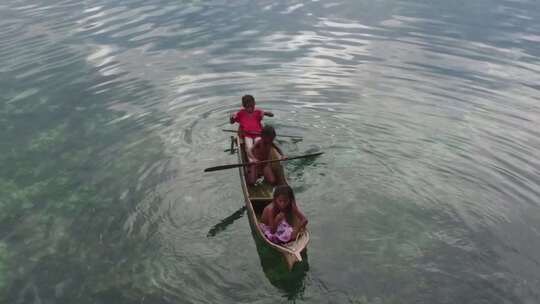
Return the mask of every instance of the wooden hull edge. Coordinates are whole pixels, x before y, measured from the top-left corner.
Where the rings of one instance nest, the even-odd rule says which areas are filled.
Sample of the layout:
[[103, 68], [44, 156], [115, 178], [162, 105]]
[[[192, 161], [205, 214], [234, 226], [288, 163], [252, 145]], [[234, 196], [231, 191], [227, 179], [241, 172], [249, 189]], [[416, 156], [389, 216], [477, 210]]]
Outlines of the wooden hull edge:
[[[286, 263], [289, 271], [295, 266], [293, 265], [303, 260], [301, 254], [306, 248], [309, 241], [309, 234], [307, 231], [307, 240], [305, 244], [301, 249], [294, 251], [287, 248], [271, 242], [267, 239], [259, 226], [255, 211], [249, 195], [249, 191], [247, 187], [244, 171], [244, 167], [240, 167], [239, 170], [240, 179], [245, 200], [245, 206], [246, 206], [251, 228], [255, 230], [257, 235], [262, 239], [264, 243], [278, 251], [282, 256]], [[241, 154], [241, 144], [239, 139], [237, 137], [238, 159], [239, 162], [243, 162]]]

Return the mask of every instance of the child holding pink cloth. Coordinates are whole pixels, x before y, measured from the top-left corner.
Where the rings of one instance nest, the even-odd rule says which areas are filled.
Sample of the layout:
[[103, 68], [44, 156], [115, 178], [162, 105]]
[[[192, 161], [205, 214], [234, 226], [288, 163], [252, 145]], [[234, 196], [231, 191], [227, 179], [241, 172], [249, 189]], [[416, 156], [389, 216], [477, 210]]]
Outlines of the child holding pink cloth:
[[[277, 244], [288, 243], [296, 238], [300, 230], [306, 226], [308, 221], [298, 208], [294, 196], [292, 189], [289, 185], [282, 185], [274, 187], [273, 201], [264, 208], [261, 219], [260, 227], [267, 239]], [[294, 225], [291, 225], [293, 216], [299, 220], [294, 221]]]

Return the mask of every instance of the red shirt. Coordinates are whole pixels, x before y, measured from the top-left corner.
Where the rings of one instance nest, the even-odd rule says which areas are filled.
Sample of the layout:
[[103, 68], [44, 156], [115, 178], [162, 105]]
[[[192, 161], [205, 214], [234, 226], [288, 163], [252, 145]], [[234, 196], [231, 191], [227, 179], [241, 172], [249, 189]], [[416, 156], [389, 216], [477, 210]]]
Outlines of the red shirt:
[[244, 108], [235, 114], [234, 120], [239, 123], [241, 130], [246, 131], [260, 133], [258, 134], [244, 134], [245, 137], [250, 137], [252, 138], [259, 137], [262, 130], [262, 126], [261, 122], [263, 118], [264, 113], [262, 110], [256, 109], [251, 113], [248, 113]]

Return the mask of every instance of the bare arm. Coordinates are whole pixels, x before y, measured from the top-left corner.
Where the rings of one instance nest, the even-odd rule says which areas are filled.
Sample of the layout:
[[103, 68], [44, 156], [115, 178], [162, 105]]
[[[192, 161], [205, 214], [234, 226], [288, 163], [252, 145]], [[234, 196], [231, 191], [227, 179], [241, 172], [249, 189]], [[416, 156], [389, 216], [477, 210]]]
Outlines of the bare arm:
[[284, 217], [284, 214], [281, 212], [276, 215], [275, 216], [274, 211], [273, 204], [271, 203], [264, 208], [263, 213], [261, 217], [261, 222], [269, 226], [273, 234], [274, 233], [276, 232], [277, 227]]
[[284, 155], [284, 154], [280, 148], [274, 143], [272, 143], [273, 148], [282, 156]]
[[270, 210], [269, 206], [271, 206], [271, 203], [264, 208], [261, 218], [261, 222], [267, 225], [269, 225], [269, 219], [271, 210]]
[[279, 212], [275, 217], [271, 217], [271, 225], [270, 223], [272, 233], [275, 233], [280, 222], [285, 218], [285, 214], [283, 212]]
[[294, 215], [298, 218], [298, 222], [294, 224], [293, 231], [291, 237], [294, 239], [296, 239], [299, 232], [303, 229], [304, 229], [308, 222], [308, 221], [301, 211], [297, 207], [296, 203], [293, 203], [292, 207], [292, 211]]
[[295, 216], [299, 219], [300, 227], [305, 226], [308, 222], [307, 218], [304, 215], [298, 208], [296, 203], [294, 202], [291, 207], [292, 207], [292, 211]]

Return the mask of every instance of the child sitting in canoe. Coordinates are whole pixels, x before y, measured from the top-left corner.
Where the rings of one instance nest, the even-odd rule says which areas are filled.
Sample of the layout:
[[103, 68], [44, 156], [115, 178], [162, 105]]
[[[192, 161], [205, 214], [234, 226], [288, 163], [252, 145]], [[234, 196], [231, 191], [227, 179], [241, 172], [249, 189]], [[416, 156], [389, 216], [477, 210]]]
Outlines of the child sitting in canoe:
[[[267, 124], [261, 131], [261, 137], [255, 139], [254, 145], [250, 148], [246, 148], [246, 152], [249, 162], [255, 162], [256, 164], [249, 166], [246, 181], [249, 185], [254, 185], [259, 177], [264, 176], [266, 182], [272, 185], [276, 185], [279, 182], [272, 168], [272, 163], [265, 163], [259, 164], [258, 162], [269, 160], [271, 160], [271, 152], [273, 147], [277, 149], [277, 147], [273, 145], [273, 141], [276, 136], [275, 128]], [[281, 155], [281, 159], [283, 160], [287, 159], [279, 149], [277, 150]]]
[[244, 95], [242, 98], [242, 104], [243, 108], [236, 113], [230, 116], [230, 123], [232, 124], [236, 122], [239, 123], [240, 135], [244, 140], [247, 149], [254, 145], [254, 140], [259, 137], [262, 130], [262, 126], [261, 122], [264, 116], [272, 117], [275, 115], [271, 112], [265, 111], [255, 108], [255, 98], [251, 95]]
[[[308, 221], [298, 208], [296, 204], [292, 188], [288, 185], [281, 185], [274, 188], [273, 201], [264, 208], [261, 219], [260, 227], [267, 238], [271, 241], [278, 244], [282, 244], [296, 239], [299, 232], [307, 225]], [[296, 221], [292, 220], [296, 217]]]

